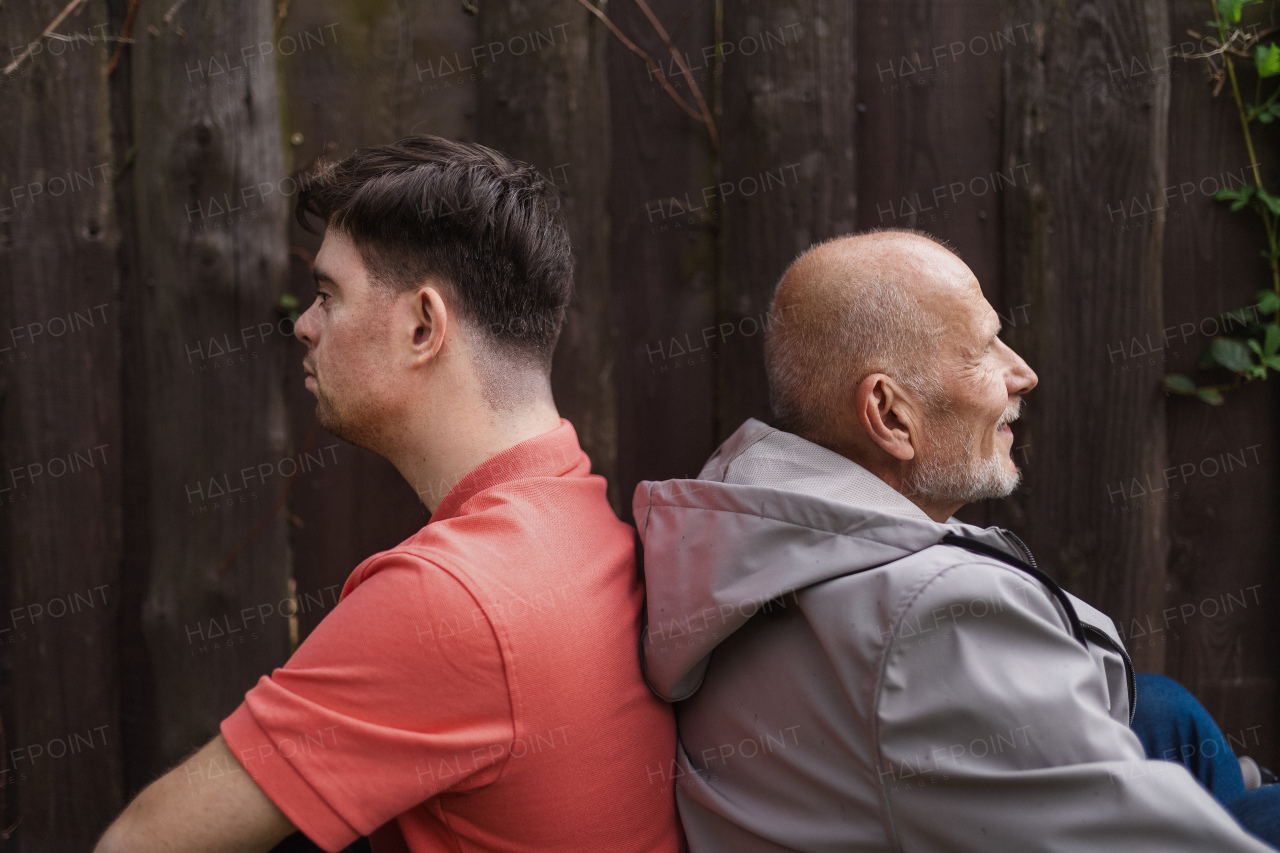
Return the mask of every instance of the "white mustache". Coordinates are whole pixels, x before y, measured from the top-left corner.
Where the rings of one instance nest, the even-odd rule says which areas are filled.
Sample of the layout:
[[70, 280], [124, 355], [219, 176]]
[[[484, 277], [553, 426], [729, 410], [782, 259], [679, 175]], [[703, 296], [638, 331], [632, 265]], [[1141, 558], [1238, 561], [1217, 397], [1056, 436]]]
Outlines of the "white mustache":
[[1023, 401], [1020, 396], [1010, 403], [1006, 408], [997, 426], [997, 430], [1017, 420], [1021, 416], [1023, 405]]

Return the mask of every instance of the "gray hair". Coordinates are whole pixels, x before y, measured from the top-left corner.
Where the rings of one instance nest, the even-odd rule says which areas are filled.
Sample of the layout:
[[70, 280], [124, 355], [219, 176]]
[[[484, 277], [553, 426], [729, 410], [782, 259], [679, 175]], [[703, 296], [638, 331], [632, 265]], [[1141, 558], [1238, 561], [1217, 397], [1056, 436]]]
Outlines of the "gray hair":
[[782, 304], [782, 283], [818, 246], [799, 256], [778, 284], [770, 310], [771, 318], [765, 337], [765, 361], [771, 407], [780, 428], [807, 438], [826, 437], [847, 414], [850, 394], [869, 375], [881, 372], [891, 377], [933, 412], [946, 408], [941, 383], [931, 357], [941, 333], [940, 322], [901, 286], [900, 279], [917, 271], [894, 269], [871, 261], [866, 269], [830, 269], [827, 263], [821, 269], [825, 280], [833, 271], [837, 276], [854, 278], [853, 287], [827, 280], [800, 299]]

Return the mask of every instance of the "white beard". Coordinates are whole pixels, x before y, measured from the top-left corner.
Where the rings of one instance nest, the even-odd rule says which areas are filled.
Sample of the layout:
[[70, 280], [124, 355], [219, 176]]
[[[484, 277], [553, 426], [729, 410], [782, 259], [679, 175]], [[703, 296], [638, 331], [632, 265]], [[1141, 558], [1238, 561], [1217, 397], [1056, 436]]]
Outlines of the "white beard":
[[[988, 457], [974, 459], [970, 449], [976, 444], [973, 430], [950, 413], [941, 413], [932, 417], [929, 425], [930, 445], [919, 453], [903, 482], [904, 495], [917, 496], [941, 503], [968, 503], [984, 499], [1008, 497], [1021, 482], [1021, 473], [1015, 465], [1010, 470], [1005, 452], [997, 445]], [[1016, 419], [1020, 413], [1022, 401], [1019, 397], [1007, 407], [996, 429]]]

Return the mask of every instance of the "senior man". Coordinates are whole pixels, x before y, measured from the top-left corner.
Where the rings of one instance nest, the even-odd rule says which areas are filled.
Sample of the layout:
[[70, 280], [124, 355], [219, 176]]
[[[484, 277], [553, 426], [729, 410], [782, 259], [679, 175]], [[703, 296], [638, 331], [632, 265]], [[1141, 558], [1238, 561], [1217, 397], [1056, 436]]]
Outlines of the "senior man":
[[691, 853], [778, 851], [1266, 851], [1178, 764], [1148, 760], [1129, 725], [1136, 702], [1133, 669], [1110, 619], [1057, 587], [1013, 533], [964, 525], [951, 517], [967, 502], [1009, 495], [1021, 476], [1010, 456], [1013, 422], [1038, 377], [999, 337], [1000, 323], [971, 271], [950, 250], [923, 235], [895, 230], [841, 238], [814, 247], [795, 261], [778, 286], [765, 347], [773, 411], [782, 430], [750, 418], [712, 455], [697, 479], [640, 483], [633, 506], [645, 550], [648, 617], [644, 651], [649, 685], [676, 706], [680, 745], [671, 764], [647, 768], [651, 783], [673, 782]]

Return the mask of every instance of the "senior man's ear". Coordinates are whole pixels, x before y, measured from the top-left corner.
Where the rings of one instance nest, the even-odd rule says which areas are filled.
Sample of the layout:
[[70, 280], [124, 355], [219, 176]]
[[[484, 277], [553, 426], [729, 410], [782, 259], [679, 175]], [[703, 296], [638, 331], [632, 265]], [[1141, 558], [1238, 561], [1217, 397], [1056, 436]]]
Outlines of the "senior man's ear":
[[859, 420], [868, 438], [888, 454], [901, 461], [909, 461], [915, 454], [912, 437], [919, 424], [914, 408], [891, 377], [878, 373], [867, 376], [858, 386], [855, 397], [855, 406]]

